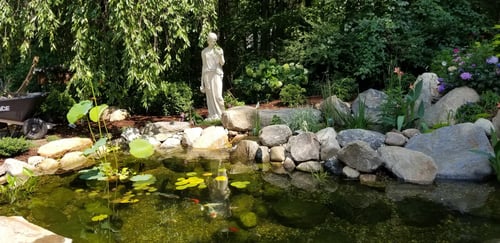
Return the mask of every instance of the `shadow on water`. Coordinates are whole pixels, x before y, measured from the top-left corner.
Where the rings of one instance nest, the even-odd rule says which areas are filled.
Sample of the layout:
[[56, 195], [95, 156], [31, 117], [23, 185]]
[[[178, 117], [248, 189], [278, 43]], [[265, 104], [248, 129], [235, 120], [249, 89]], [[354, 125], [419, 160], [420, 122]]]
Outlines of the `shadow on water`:
[[[498, 183], [472, 183], [440, 182], [430, 186], [421, 186], [389, 182], [382, 188], [374, 188], [333, 176], [322, 178], [310, 176], [312, 181], [316, 180], [317, 190], [305, 191], [293, 186], [288, 175], [262, 176], [269, 172], [262, 171], [234, 174], [230, 163], [215, 159], [204, 159], [192, 160], [170, 158], [152, 161], [124, 160], [129, 168], [154, 175], [156, 179], [152, 188], [145, 190], [136, 190], [131, 183], [108, 183], [101, 181], [86, 181], [78, 178], [78, 174], [46, 176], [41, 177], [36, 192], [29, 197], [11, 204], [0, 204], [0, 215], [22, 215], [32, 222], [78, 242], [286, 242], [483, 242], [500, 238], [500, 196]], [[182, 179], [198, 182], [179, 190]], [[106, 214], [106, 219], [95, 218]], [[248, 182], [237, 185], [232, 182]]]

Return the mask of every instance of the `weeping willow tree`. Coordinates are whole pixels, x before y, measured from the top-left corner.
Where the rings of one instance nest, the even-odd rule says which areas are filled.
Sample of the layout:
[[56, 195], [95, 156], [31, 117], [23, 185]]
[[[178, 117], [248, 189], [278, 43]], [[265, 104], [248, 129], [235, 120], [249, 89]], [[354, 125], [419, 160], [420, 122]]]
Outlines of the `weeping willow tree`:
[[66, 66], [73, 73], [69, 86], [79, 98], [98, 97], [110, 104], [119, 104], [132, 101], [131, 94], [146, 108], [168, 82], [166, 78], [174, 65], [182, 62], [181, 57], [188, 48], [194, 45], [202, 45], [207, 32], [215, 30], [216, 16], [217, 0], [40, 0], [21, 1], [17, 0], [0, 0], [0, 39], [1, 43], [0, 58], [0, 78], [7, 81], [20, 63], [29, 63], [32, 56], [40, 56], [40, 60], [47, 65], [61, 64]]

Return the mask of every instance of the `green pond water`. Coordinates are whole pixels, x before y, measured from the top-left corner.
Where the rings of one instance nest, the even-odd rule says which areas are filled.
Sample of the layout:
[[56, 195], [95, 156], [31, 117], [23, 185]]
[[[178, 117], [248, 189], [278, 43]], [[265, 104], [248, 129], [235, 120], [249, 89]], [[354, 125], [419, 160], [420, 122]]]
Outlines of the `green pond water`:
[[[125, 163], [127, 167], [133, 170], [154, 175], [156, 179], [153, 185], [135, 191], [132, 182], [123, 183], [81, 180], [78, 174], [70, 174], [39, 177], [36, 191], [27, 197], [19, 199], [11, 205], [4, 203], [0, 205], [0, 215], [21, 215], [31, 222], [71, 239], [76, 242], [316, 242], [500, 242], [500, 189], [498, 183], [493, 181], [484, 183], [438, 182], [434, 185], [422, 186], [403, 184], [393, 179], [375, 187], [333, 176], [315, 175], [312, 180], [318, 189], [312, 192], [283, 184], [270, 183], [268, 178], [287, 182], [287, 177], [270, 176], [261, 170], [251, 173], [231, 174], [231, 163], [222, 161], [197, 159], [192, 161], [171, 158], [150, 160], [130, 160]], [[223, 180], [216, 179], [222, 168], [227, 168], [230, 194], [214, 196]], [[201, 178], [203, 183], [177, 191], [178, 182], [189, 177]], [[236, 188], [230, 183], [249, 181], [245, 188]], [[453, 193], [444, 195], [440, 192]]]

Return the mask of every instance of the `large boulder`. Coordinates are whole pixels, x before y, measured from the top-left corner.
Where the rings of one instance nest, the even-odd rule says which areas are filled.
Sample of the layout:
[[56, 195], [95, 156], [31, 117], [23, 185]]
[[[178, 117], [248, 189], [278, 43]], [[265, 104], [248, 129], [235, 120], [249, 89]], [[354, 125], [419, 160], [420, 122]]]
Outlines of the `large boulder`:
[[72, 242], [72, 240], [56, 234], [50, 231], [29, 222], [21, 216], [0, 216], [0, 238], [4, 240], [1, 242], [37, 242], [64, 243], [68, 243]]
[[378, 123], [380, 119], [382, 112], [381, 106], [385, 101], [387, 99], [387, 95], [382, 91], [377, 90], [373, 89], [369, 89], [359, 94], [357, 98], [353, 101], [352, 106], [352, 110], [355, 115], [359, 115], [360, 111], [360, 104], [363, 103], [364, 105], [364, 114], [366, 118], [373, 122]]
[[475, 90], [468, 87], [461, 87], [453, 89], [449, 92], [433, 105], [429, 107], [425, 111], [423, 119], [426, 124], [430, 127], [434, 126], [434, 125], [446, 123], [453, 124], [455, 123], [454, 117], [459, 107], [467, 103], [479, 101], [479, 96]]
[[212, 126], [205, 128], [202, 132], [201, 136], [195, 140], [192, 147], [195, 149], [215, 150], [228, 148], [230, 145], [228, 139], [228, 131], [221, 126]]
[[385, 166], [388, 169], [404, 181], [419, 184], [432, 184], [437, 174], [437, 167], [433, 159], [429, 156], [417, 151], [411, 150], [396, 146], [387, 146], [379, 148], [378, 152]]
[[226, 129], [236, 131], [247, 131], [252, 130], [255, 124], [257, 117], [257, 111], [254, 107], [246, 106], [238, 106], [226, 110], [222, 114], [221, 120], [222, 124]]
[[369, 130], [361, 129], [346, 129], [341, 131], [337, 135], [337, 140], [341, 147], [345, 146], [349, 143], [355, 141], [363, 141], [369, 144], [371, 148], [375, 150], [384, 144], [385, 140], [385, 135], [379, 132]]
[[287, 151], [289, 151], [291, 156], [295, 162], [300, 162], [312, 160], [320, 160], [320, 144], [317, 137], [316, 137], [315, 133], [309, 132], [305, 132], [298, 135], [290, 137], [287, 146]]
[[50, 142], [39, 147], [37, 152], [41, 156], [51, 158], [58, 158], [66, 153], [76, 151], [82, 151], [85, 149], [92, 147], [93, 143], [90, 138], [84, 138], [74, 137], [72, 138], [65, 138], [53, 141]]
[[292, 136], [292, 132], [290, 128], [286, 125], [272, 125], [262, 128], [259, 134], [259, 140], [262, 145], [270, 147], [276, 146], [284, 144], [288, 141], [289, 137]]
[[441, 179], [474, 180], [482, 180], [493, 173], [488, 160], [488, 157], [473, 150], [483, 151], [487, 153], [493, 153], [493, 150], [484, 130], [470, 123], [464, 123], [438, 129], [433, 132], [412, 137], [405, 146], [405, 148], [421, 152], [432, 157], [438, 168], [436, 178]]
[[356, 140], [348, 144], [339, 151], [338, 155], [338, 159], [345, 163], [350, 167], [363, 172], [372, 172], [378, 168], [382, 165], [382, 161], [376, 151], [367, 143], [363, 141]]

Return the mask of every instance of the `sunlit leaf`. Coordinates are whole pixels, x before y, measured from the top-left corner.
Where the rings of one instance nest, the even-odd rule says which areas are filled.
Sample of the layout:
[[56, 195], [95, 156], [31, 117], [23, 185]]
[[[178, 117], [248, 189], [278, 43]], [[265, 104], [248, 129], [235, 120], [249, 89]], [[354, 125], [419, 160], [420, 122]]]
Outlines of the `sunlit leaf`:
[[134, 157], [139, 158], [146, 158], [154, 154], [154, 149], [153, 145], [148, 142], [147, 140], [143, 139], [136, 139], [129, 143], [130, 151], [130, 152]]
[[92, 221], [97, 222], [101, 221], [108, 218], [108, 215], [104, 214], [100, 214], [100, 215], [95, 216], [91, 218]]
[[108, 105], [104, 104], [97, 106], [92, 108], [89, 113], [89, 117], [91, 121], [96, 122], [98, 122], [99, 121], [102, 114], [108, 107]]
[[73, 105], [66, 115], [67, 119], [70, 124], [73, 124], [86, 115], [93, 105], [91, 101], [89, 100], [85, 100]]
[[106, 144], [107, 140], [107, 138], [103, 138], [105, 137], [101, 138], [95, 143], [94, 143], [92, 147], [84, 150], [83, 153], [84, 156], [86, 156], [94, 153], [99, 150], [98, 149]]

